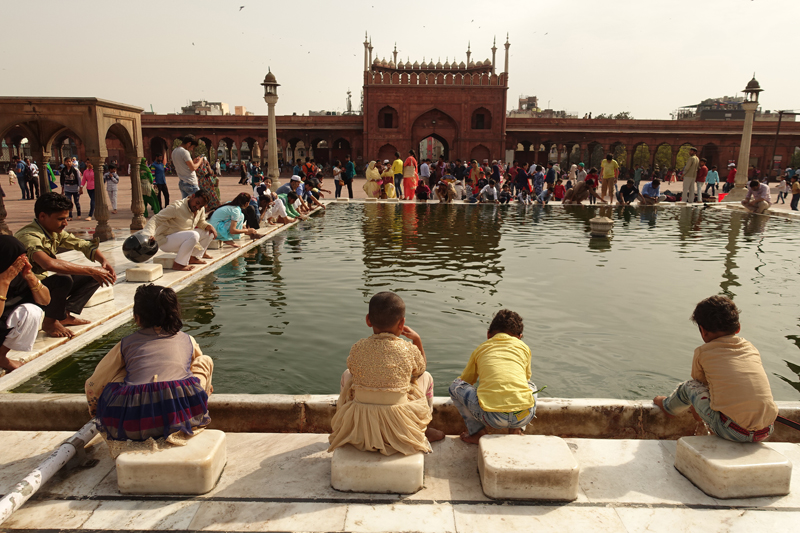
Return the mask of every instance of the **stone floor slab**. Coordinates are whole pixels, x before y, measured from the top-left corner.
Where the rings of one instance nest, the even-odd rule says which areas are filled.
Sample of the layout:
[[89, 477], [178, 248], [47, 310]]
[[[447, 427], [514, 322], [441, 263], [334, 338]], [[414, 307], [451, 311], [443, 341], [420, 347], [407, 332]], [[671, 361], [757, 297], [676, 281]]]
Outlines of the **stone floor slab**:
[[188, 529], [200, 506], [200, 502], [192, 501], [109, 501], [101, 503], [83, 525], [82, 529], [117, 530], [161, 530]]
[[454, 512], [457, 531], [461, 533], [482, 533], [490, 532], [516, 533], [565, 533], [569, 532], [584, 533], [629, 533], [613, 508], [556, 506], [495, 505], [454, 505]]
[[235, 531], [343, 531], [347, 509], [346, 504], [318, 503], [235, 502], [234, 502], [203, 502], [188, 527], [192, 530]]
[[348, 506], [347, 519], [344, 527], [346, 531], [359, 532], [395, 532], [444, 533], [457, 531], [452, 507], [449, 503], [424, 505], [420, 504], [384, 504], [366, 505], [352, 504]]
[[796, 531], [800, 520], [800, 513], [762, 510], [748, 510], [742, 509], [730, 510], [672, 508], [637, 508], [626, 507], [615, 509], [628, 533], [676, 533], [680, 532], [725, 533], [782, 532]]
[[80, 501], [46, 500], [44, 501], [30, 501], [14, 513], [7, 521], [2, 524], [2, 528], [11, 530], [16, 529], [36, 529], [53, 525], [61, 529], [78, 529], [89, 519], [96, 508], [100, 506], [100, 502], [94, 501]]

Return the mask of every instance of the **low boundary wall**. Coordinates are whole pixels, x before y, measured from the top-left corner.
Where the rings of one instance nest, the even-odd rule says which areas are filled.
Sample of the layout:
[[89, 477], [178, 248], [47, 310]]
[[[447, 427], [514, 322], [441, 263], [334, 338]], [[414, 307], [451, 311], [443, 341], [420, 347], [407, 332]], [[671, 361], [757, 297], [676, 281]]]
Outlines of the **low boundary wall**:
[[[642, 439], [674, 440], [682, 436], [694, 435], [705, 430], [687, 413], [677, 418], [668, 418], [650, 401], [640, 401], [605, 399], [575, 399], [541, 398], [539, 402], [535, 421], [527, 427], [527, 433], [576, 438]], [[214, 394], [210, 399], [211, 428], [231, 432], [297, 433], [329, 433], [337, 399], [336, 395], [282, 395]], [[0, 431], [78, 431], [89, 419], [85, 396], [80, 394], [8, 394], [0, 394]], [[437, 397], [434, 401], [433, 426], [452, 436], [464, 431], [463, 421], [449, 398]], [[800, 432], [776, 423], [776, 430], [770, 440], [774, 442], [800, 442]], [[782, 416], [800, 422], [800, 402], [777, 402]]]

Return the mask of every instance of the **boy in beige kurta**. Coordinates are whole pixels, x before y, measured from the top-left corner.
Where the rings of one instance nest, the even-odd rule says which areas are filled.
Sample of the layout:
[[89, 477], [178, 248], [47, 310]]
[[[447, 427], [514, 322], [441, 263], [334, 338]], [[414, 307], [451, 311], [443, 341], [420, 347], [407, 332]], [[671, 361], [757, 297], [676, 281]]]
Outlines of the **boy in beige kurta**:
[[773, 431], [778, 409], [773, 399], [770, 386], [758, 351], [751, 343], [737, 335], [740, 330], [737, 307], [729, 298], [722, 296], [713, 296], [699, 302], [691, 319], [697, 324], [705, 344], [695, 349], [691, 374], [692, 380], [681, 383], [669, 397], [657, 396], [653, 401], [669, 416], [674, 416], [692, 407], [697, 418], [703, 420], [714, 434], [724, 439], [739, 442], [759, 442], [769, 437]]
[[[405, 305], [400, 297], [390, 292], [380, 292], [371, 299], [366, 324], [373, 329], [373, 335], [356, 343], [352, 348], [347, 360], [348, 369], [343, 373], [337, 410], [331, 422], [331, 430], [329, 452], [348, 443], [361, 451], [377, 451], [385, 455], [399, 453], [410, 455], [419, 452], [432, 452], [429, 442], [444, 439], [443, 432], [427, 426], [432, 420], [433, 380], [426, 370], [426, 359], [420, 336], [405, 324]], [[399, 335], [407, 337], [412, 343], [404, 341]]]

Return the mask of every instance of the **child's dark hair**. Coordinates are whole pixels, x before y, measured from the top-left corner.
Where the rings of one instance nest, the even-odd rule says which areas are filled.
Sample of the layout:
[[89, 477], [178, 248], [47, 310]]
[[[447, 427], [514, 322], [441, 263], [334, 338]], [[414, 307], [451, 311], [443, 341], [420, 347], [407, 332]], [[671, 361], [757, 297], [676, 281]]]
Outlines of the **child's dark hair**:
[[369, 305], [369, 315], [370, 321], [373, 327], [381, 329], [388, 329], [394, 327], [401, 319], [405, 317], [405, 305], [403, 300], [393, 292], [385, 291], [375, 294], [371, 299]]
[[705, 299], [698, 303], [692, 315], [691, 319], [693, 322], [707, 331], [715, 333], [735, 334], [740, 328], [739, 317], [739, 311], [733, 301], [728, 297], [717, 295]]
[[73, 207], [73, 203], [67, 197], [55, 192], [47, 192], [49, 193], [44, 193], [35, 201], [34, 208], [35, 215], [38, 219], [39, 214], [43, 213], [47, 215], [51, 215], [58, 212], [71, 211]]
[[498, 333], [505, 333], [512, 336], [521, 336], [523, 332], [523, 318], [517, 313], [507, 309], [502, 309], [496, 313], [489, 327], [489, 334], [493, 336]]
[[174, 335], [182, 329], [181, 311], [179, 302], [175, 291], [170, 288], [147, 283], [137, 288], [134, 298], [133, 314], [139, 318], [139, 323], [142, 328], [159, 327], [167, 334]]

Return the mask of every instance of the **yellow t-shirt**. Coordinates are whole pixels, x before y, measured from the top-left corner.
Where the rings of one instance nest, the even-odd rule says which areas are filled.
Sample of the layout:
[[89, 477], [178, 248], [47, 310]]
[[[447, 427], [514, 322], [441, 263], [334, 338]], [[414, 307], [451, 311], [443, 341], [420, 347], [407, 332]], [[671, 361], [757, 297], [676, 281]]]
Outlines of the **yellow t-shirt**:
[[459, 378], [471, 384], [479, 380], [477, 392], [479, 402], [483, 410], [489, 412], [514, 412], [532, 408], [536, 402], [527, 381], [531, 378], [531, 350], [522, 340], [503, 333], [498, 333], [477, 347], [471, 355], [466, 367]]
[[800, 194], [800, 181], [797, 181], [793, 183], [792, 184], [791, 190], [792, 194]]
[[746, 340], [735, 335], [729, 335], [718, 338], [695, 349], [692, 367], [692, 378], [708, 385], [711, 398], [711, 408], [724, 414], [740, 426], [749, 430], [758, 430], [773, 424], [778, 414], [778, 409], [773, 399], [768, 379], [763, 367], [758, 350]]
[[616, 178], [616, 172], [619, 167], [618, 163], [613, 158], [610, 162], [606, 159], [603, 159], [601, 163], [601, 174], [603, 179]]
[[400, 159], [396, 159], [392, 164], [392, 171], [393, 175], [402, 174], [403, 174], [403, 161]]

